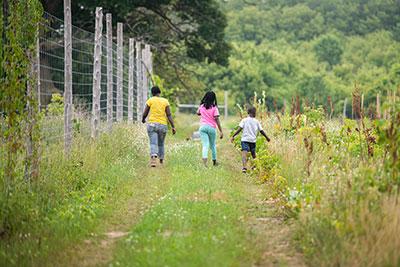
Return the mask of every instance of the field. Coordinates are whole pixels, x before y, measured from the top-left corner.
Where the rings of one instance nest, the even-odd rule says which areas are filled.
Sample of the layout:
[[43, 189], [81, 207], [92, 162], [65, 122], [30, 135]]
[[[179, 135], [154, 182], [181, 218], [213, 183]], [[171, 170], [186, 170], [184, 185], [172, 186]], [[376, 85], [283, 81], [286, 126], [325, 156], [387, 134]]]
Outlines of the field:
[[[398, 118], [394, 117], [387, 121], [326, 120], [322, 109], [309, 109], [303, 114], [295, 116], [261, 113], [257, 115], [273, 141], [266, 143], [260, 136], [258, 140], [258, 157], [254, 162], [255, 170], [248, 174], [240, 174], [240, 155], [226, 139], [219, 142], [221, 167], [204, 169], [199, 160], [199, 143], [187, 139], [197, 127], [193, 117], [180, 114], [177, 119], [181, 130], [177, 136], [168, 138], [168, 160], [165, 167], [153, 170], [149, 169], [146, 155], [147, 141], [143, 128], [135, 125], [120, 125], [110, 134], [104, 134], [96, 143], [77, 142], [71, 158], [64, 160], [61, 150], [53, 149], [41, 166], [42, 174], [40, 181], [30, 191], [18, 190], [10, 200], [12, 232], [2, 237], [1, 254], [2, 265], [21, 265], [50, 266], [54, 264], [87, 266], [111, 264], [117, 266], [188, 266], [247, 266], [251, 265], [280, 266], [398, 266], [400, 246], [397, 236], [400, 231], [400, 217], [398, 199], [398, 164], [396, 156], [398, 146], [387, 134], [398, 134]], [[240, 118], [232, 118], [224, 123], [226, 133], [233, 130]]]
[[327, 120], [322, 108], [318, 109], [305, 108], [305, 113], [291, 116], [279, 114], [272, 115], [262, 114], [265, 128], [269, 130], [273, 141], [269, 144], [265, 144], [264, 139], [259, 138], [259, 156], [255, 163], [257, 170], [255, 174], [260, 179], [274, 201], [277, 209], [288, 218], [295, 218], [296, 222], [295, 238], [297, 246], [304, 255], [311, 266], [398, 266], [400, 262], [400, 244], [397, 237], [400, 232], [399, 185], [399, 110], [394, 110], [391, 118], [387, 121], [381, 120], [372, 121], [364, 118], [357, 120]]

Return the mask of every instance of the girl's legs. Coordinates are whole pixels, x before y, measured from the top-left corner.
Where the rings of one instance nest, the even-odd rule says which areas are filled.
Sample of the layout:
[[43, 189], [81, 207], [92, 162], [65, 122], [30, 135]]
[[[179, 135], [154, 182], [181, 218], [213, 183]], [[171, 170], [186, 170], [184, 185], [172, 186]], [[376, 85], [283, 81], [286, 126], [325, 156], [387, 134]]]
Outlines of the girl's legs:
[[207, 126], [201, 126], [199, 132], [200, 130], [200, 137], [202, 144], [202, 158], [205, 165], [207, 164], [208, 152], [208, 150], [210, 145], [209, 134], [208, 136]]
[[216, 164], [217, 157], [216, 142], [216, 129], [212, 127], [209, 127], [209, 134], [210, 146], [212, 154], [212, 159], [214, 163], [215, 166]]

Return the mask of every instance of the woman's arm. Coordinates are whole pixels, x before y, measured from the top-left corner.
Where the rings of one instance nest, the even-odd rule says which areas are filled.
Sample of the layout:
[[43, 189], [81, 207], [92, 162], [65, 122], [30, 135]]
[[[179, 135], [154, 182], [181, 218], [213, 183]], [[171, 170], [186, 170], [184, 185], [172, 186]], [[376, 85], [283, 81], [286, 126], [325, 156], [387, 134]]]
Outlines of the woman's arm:
[[167, 105], [166, 109], [165, 109], [168, 120], [171, 125], [172, 129], [172, 133], [174, 134], [176, 133], [176, 129], [175, 128], [174, 123], [170, 109], [169, 105], [168, 107]]
[[224, 138], [223, 137], [223, 134], [222, 129], [219, 118], [219, 116], [215, 116], [217, 117], [214, 117], [218, 128], [220, 132], [220, 139]]
[[151, 108], [147, 105], [146, 105], [144, 110], [143, 112], [142, 119], [142, 123], [145, 123], [146, 121], [146, 119], [149, 113], [150, 109]]

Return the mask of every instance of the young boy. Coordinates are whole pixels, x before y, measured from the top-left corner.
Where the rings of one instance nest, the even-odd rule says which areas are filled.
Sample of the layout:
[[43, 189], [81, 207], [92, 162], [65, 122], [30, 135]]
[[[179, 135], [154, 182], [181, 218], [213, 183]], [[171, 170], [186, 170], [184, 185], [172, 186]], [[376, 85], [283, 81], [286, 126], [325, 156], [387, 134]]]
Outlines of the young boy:
[[247, 172], [247, 157], [249, 152], [251, 152], [252, 158], [255, 159], [256, 157], [256, 142], [258, 131], [265, 137], [268, 142], [270, 142], [270, 139], [263, 130], [261, 125], [259, 121], [255, 118], [256, 116], [256, 108], [251, 106], [248, 110], [248, 117], [242, 120], [239, 125], [239, 128], [234, 134], [231, 138], [231, 142], [234, 142], [235, 137], [243, 130], [241, 141], [242, 155], [242, 161], [243, 165], [242, 172], [245, 173]]

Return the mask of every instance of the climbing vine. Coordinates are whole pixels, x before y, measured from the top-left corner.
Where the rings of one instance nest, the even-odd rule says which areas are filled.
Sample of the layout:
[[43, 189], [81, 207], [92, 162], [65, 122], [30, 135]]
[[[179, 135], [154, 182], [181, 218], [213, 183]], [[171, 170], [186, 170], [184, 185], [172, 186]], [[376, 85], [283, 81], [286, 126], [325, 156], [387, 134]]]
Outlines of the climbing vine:
[[[35, 75], [33, 75], [33, 61], [35, 55], [39, 21], [42, 19], [42, 7], [39, 0], [0, 0], [0, 34], [1, 38], [0, 61], [0, 116], [1, 144], [0, 150], [2, 161], [0, 173], [2, 192], [1, 199], [2, 203], [0, 233], [5, 232], [11, 227], [9, 220], [9, 197], [14, 191], [19, 178], [24, 176], [21, 165], [25, 164], [25, 179], [33, 173], [28, 171], [33, 162], [37, 161], [37, 145], [38, 127], [35, 122], [37, 113], [34, 94], [35, 82]], [[29, 153], [24, 153], [29, 148]]]

